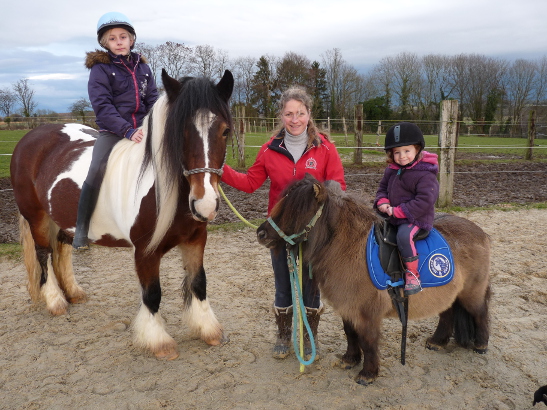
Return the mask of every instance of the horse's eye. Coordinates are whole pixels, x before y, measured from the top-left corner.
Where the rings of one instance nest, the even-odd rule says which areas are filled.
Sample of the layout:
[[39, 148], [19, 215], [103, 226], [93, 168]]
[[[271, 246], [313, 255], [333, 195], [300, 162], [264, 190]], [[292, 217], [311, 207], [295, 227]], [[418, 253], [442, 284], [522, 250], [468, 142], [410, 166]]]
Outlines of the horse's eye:
[[229, 128], [225, 128], [227, 129], [223, 132], [223, 136], [227, 137], [231, 133], [231, 129]]

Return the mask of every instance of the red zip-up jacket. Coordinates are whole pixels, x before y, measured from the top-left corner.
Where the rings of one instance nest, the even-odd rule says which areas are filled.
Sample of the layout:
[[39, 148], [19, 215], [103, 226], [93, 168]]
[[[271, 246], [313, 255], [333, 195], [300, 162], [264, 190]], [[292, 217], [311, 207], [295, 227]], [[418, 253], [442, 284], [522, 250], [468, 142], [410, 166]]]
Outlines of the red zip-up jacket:
[[284, 142], [284, 130], [281, 133], [273, 137], [261, 147], [254, 164], [244, 173], [237, 172], [227, 165], [224, 166], [224, 171], [221, 181], [243, 192], [251, 193], [258, 189], [269, 177], [270, 183], [268, 215], [278, 200], [282, 191], [293, 181], [303, 179], [307, 172], [320, 181], [334, 180], [340, 183], [342, 190], [346, 189], [343, 166], [334, 144], [321, 135], [321, 142], [315, 141], [311, 147], [307, 149], [299, 160], [295, 164], [293, 157], [285, 147]]

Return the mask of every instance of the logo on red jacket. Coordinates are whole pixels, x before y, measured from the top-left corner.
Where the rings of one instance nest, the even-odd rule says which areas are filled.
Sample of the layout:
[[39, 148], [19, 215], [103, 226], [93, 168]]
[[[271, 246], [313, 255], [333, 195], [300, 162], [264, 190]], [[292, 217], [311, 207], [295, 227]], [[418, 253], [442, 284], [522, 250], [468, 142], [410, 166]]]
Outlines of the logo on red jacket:
[[312, 157], [310, 157], [310, 158], [306, 160], [305, 167], [307, 169], [317, 169], [317, 161]]

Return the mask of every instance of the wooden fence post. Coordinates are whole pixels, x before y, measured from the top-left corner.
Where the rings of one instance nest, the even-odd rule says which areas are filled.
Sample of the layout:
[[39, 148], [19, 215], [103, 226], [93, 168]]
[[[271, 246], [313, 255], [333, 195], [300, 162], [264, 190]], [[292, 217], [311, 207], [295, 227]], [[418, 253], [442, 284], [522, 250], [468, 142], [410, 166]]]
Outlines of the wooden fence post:
[[439, 138], [440, 156], [439, 185], [439, 197], [437, 203], [437, 207], [444, 207], [452, 205], [454, 182], [454, 165], [457, 136], [458, 100], [443, 100], [441, 103], [441, 122]]
[[533, 110], [530, 112], [528, 124], [528, 149], [526, 153], [525, 159], [528, 160], [532, 160], [533, 158], [533, 147], [535, 142], [536, 130], [535, 119], [536, 121], [536, 112], [537, 111]]
[[245, 108], [246, 107], [242, 106], [237, 107], [238, 113], [238, 123], [235, 127], [239, 127], [238, 138], [238, 167], [245, 168]]
[[377, 132], [376, 145], [377, 146], [379, 146], [379, 138], [382, 133], [382, 122], [380, 119], [378, 122]]
[[342, 118], [343, 124], [343, 126], [345, 138], [345, 145], [347, 148], [348, 144], [348, 140], [347, 127], [345, 117]]
[[360, 165], [362, 164], [362, 149], [363, 123], [363, 105], [358, 103], [355, 107], [355, 144], [356, 146], [354, 154], [354, 163]]

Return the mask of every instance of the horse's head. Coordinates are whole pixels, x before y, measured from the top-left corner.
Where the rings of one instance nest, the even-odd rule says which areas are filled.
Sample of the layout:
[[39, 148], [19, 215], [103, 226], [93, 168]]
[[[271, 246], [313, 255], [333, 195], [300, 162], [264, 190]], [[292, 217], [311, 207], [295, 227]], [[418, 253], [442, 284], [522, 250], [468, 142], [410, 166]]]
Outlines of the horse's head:
[[205, 222], [215, 218], [219, 205], [218, 184], [220, 180], [225, 160], [226, 150], [226, 139], [231, 130], [232, 120], [228, 102], [233, 90], [234, 80], [230, 71], [226, 70], [223, 77], [216, 85], [206, 78], [184, 78], [180, 81], [170, 78], [164, 70], [162, 74], [162, 79], [166, 91], [168, 106], [165, 131], [162, 148], [167, 174], [182, 181], [181, 186], [185, 184], [183, 177], [190, 184], [189, 205], [194, 219]]
[[269, 219], [261, 224], [257, 230], [257, 238], [259, 243], [269, 248], [275, 248], [283, 245], [287, 242], [292, 245], [307, 240], [307, 235], [319, 218], [328, 195], [328, 191], [326, 186], [307, 173], [306, 178], [294, 182], [287, 187], [283, 193], [279, 201], [272, 210]]

